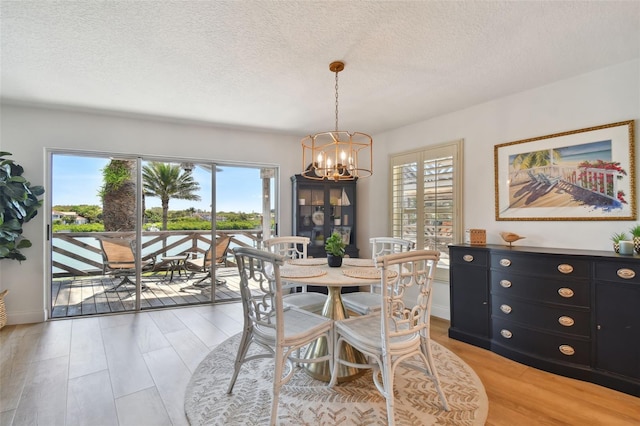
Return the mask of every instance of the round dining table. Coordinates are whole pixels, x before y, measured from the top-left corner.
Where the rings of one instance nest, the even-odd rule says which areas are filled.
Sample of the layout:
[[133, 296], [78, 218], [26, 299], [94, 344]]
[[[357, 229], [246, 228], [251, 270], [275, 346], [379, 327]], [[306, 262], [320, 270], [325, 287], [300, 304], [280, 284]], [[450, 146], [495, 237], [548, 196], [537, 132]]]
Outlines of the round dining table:
[[[336, 320], [348, 318], [348, 314], [342, 302], [341, 291], [342, 287], [380, 284], [380, 271], [373, 266], [373, 261], [368, 259], [353, 259], [349, 261], [344, 258], [342, 267], [329, 267], [326, 259], [298, 259], [286, 263], [280, 270], [281, 279], [287, 283], [303, 285], [323, 286], [328, 288], [328, 295], [321, 315]], [[309, 363], [304, 365], [307, 373], [312, 377], [326, 382], [330, 381], [331, 375], [329, 361], [319, 363]], [[345, 382], [353, 380], [366, 372], [366, 370], [339, 364], [338, 382]], [[357, 363], [366, 363], [366, 356], [349, 345], [344, 344], [341, 348], [341, 358]], [[307, 348], [304, 358], [314, 358], [328, 354], [328, 350], [324, 339], [318, 339]]]

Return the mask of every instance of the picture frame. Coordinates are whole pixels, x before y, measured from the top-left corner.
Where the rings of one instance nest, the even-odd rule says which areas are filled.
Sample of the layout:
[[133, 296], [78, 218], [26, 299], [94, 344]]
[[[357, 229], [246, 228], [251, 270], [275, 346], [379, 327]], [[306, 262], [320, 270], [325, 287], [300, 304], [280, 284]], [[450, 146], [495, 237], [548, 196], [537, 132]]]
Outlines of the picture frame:
[[332, 230], [332, 234], [333, 233], [335, 232], [340, 234], [343, 242], [347, 245], [351, 244], [350, 243], [351, 235], [351, 226], [334, 226]]
[[500, 144], [494, 146], [495, 200], [495, 217], [497, 221], [538, 221], [637, 220], [636, 196], [634, 120], [630, 120]]

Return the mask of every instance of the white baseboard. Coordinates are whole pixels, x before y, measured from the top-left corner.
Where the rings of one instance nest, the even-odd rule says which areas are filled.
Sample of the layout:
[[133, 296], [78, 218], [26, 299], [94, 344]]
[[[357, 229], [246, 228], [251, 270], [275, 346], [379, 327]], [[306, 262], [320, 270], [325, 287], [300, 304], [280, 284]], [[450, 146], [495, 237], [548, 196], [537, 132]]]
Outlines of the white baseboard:
[[442, 319], [449, 320], [450, 320], [450, 309], [449, 305], [443, 306], [436, 305], [432, 303], [431, 310], [431, 315]]
[[12, 313], [7, 312], [7, 325], [25, 324], [38, 323], [46, 321], [47, 317], [47, 311], [46, 310], [42, 311], [33, 311], [11, 312]]

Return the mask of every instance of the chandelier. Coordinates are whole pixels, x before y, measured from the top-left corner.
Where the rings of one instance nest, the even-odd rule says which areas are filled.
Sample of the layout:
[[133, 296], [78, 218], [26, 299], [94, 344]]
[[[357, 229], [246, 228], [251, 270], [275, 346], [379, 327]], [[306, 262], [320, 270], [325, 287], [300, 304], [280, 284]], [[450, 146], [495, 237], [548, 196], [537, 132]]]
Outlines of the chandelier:
[[303, 170], [302, 175], [310, 179], [318, 180], [329, 179], [337, 181], [344, 180], [353, 180], [360, 177], [367, 177], [372, 175], [373, 164], [372, 153], [372, 139], [369, 135], [358, 132], [352, 133], [338, 130], [338, 73], [344, 69], [344, 62], [337, 61], [330, 64], [329, 69], [335, 73], [335, 130], [307, 136], [302, 139], [303, 157]]

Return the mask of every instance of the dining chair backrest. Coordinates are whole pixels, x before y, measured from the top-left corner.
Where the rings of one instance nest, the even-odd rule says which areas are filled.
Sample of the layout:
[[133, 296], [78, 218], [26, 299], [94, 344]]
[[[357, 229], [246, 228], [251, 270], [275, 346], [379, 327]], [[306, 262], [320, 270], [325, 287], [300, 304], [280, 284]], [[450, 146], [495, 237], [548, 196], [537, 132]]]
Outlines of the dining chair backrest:
[[303, 259], [307, 258], [307, 249], [310, 242], [310, 238], [301, 236], [284, 236], [282, 237], [275, 237], [268, 239], [263, 242], [266, 250], [283, 256], [289, 259]]
[[[431, 250], [415, 250], [413, 251], [386, 255], [376, 258], [376, 264], [381, 271], [381, 292], [382, 310], [381, 321], [382, 343], [385, 347], [389, 347], [391, 339], [418, 332], [421, 336], [428, 337], [432, 296], [432, 287], [436, 269], [440, 256], [440, 252]], [[417, 288], [417, 292], [409, 290], [413, 287]], [[414, 297], [408, 297], [410, 293], [417, 295]]]
[[372, 258], [374, 259], [384, 255], [409, 251], [414, 249], [415, 243], [412, 241], [400, 238], [392, 237], [374, 237], [369, 239], [372, 246]]
[[283, 309], [282, 294], [282, 287], [279, 268], [284, 264], [285, 258], [281, 255], [251, 248], [235, 248], [234, 253], [240, 277], [240, 290], [243, 307], [245, 326], [265, 328], [272, 329], [276, 336], [281, 336], [283, 332], [283, 324], [279, 320], [282, 316]]

